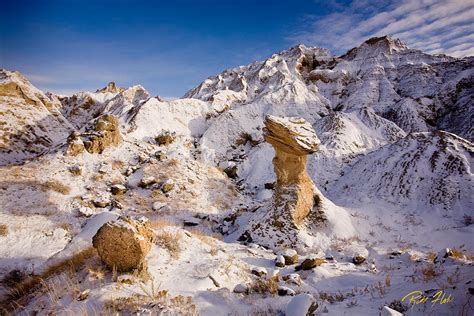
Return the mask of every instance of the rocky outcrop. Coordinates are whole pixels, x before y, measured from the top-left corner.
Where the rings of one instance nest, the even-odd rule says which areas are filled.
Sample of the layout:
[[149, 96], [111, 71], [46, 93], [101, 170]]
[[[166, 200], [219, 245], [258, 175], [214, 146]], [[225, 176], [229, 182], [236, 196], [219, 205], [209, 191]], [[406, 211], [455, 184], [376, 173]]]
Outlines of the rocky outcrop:
[[109, 82], [106, 87], [97, 90], [96, 93], [119, 93], [124, 91], [126, 89], [117, 87], [115, 82]]
[[254, 224], [252, 235], [265, 236], [273, 236], [276, 246], [285, 246], [292, 245], [300, 229], [312, 213], [317, 214], [320, 198], [316, 193], [314, 183], [308, 175], [306, 170], [307, 156], [318, 149], [319, 140], [312, 126], [303, 119], [294, 117], [286, 118], [267, 116], [265, 120], [264, 139], [273, 146], [275, 150], [273, 161], [274, 168], [277, 178], [273, 203], [264, 221]]
[[97, 250], [100, 257], [107, 266], [111, 269], [115, 268], [119, 271], [128, 271], [145, 267], [146, 263], [145, 258], [156, 239], [155, 233], [151, 230], [148, 220], [145, 218], [134, 219], [129, 217], [121, 217], [116, 220], [108, 222], [101, 227], [93, 238], [93, 245]]
[[103, 115], [98, 118], [92, 128], [87, 129], [85, 133], [81, 134], [77, 132], [73, 132], [68, 138], [66, 153], [66, 155], [75, 156], [81, 153], [85, 150], [90, 153], [102, 153], [107, 148], [113, 146], [117, 146], [122, 140], [117, 117], [112, 115]]

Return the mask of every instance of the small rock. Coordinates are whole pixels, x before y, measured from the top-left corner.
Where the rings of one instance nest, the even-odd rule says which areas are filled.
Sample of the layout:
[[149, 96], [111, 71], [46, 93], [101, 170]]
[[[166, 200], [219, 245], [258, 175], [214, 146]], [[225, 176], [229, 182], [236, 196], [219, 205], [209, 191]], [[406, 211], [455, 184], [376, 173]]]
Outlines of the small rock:
[[188, 219], [183, 221], [183, 225], [189, 227], [198, 226], [200, 223], [201, 222], [197, 219]]
[[154, 211], [158, 211], [162, 209], [166, 206], [166, 204], [158, 201], [155, 201], [152, 205], [152, 210]]
[[294, 296], [296, 294], [294, 290], [288, 287], [282, 286], [278, 286], [278, 295], [281, 296]]
[[154, 155], [157, 160], [159, 161], [163, 161], [167, 159], [167, 156], [165, 152], [163, 151], [156, 151]]
[[265, 268], [259, 267], [254, 267], [251, 272], [253, 274], [259, 277], [261, 277], [267, 275], [267, 270]]
[[364, 261], [365, 263], [366, 258], [364, 256], [360, 255], [357, 255], [353, 257], [353, 263], [357, 265], [359, 265], [363, 263]]
[[158, 183], [158, 181], [155, 177], [151, 176], [146, 176], [141, 179], [139, 186], [143, 188], [147, 188], [153, 185], [154, 184]]
[[118, 184], [114, 184], [116, 185], [111, 186], [111, 193], [114, 195], [120, 195], [124, 194], [127, 190], [127, 189], [124, 185]]
[[87, 289], [83, 291], [79, 294], [79, 295], [77, 299], [78, 301], [82, 301], [87, 299], [89, 297], [90, 291], [91, 290]]
[[300, 275], [296, 273], [293, 273], [288, 275], [282, 276], [284, 277], [282, 279], [286, 282], [291, 284], [300, 285], [302, 284], [302, 281]]
[[283, 255], [278, 255], [275, 260], [275, 265], [278, 267], [284, 267], [285, 265], [285, 259]]
[[173, 180], [172, 179], [168, 179], [162, 184], [161, 189], [163, 193], [165, 193], [169, 192], [173, 189], [175, 185]]
[[82, 174], [82, 167], [78, 166], [70, 166], [68, 169], [70, 173], [76, 176], [78, 176]]
[[292, 249], [287, 249], [281, 253], [283, 256], [285, 260], [285, 265], [292, 265], [297, 263], [298, 261], [298, 255], [296, 251]]
[[110, 199], [104, 196], [97, 196], [97, 197], [93, 199], [92, 203], [93, 203], [95, 207], [102, 208], [104, 208], [111, 205], [111, 203]]
[[444, 252], [443, 258], [446, 258], [454, 256], [452, 255], [454, 254], [452, 249], [448, 248], [446, 248]]
[[85, 217], [89, 217], [95, 214], [94, 210], [90, 208], [85, 206], [82, 206], [77, 209], [78, 214]]
[[147, 161], [149, 157], [144, 153], [140, 153], [138, 156], [138, 159], [139, 163], [143, 163]]
[[300, 265], [295, 268], [297, 271], [300, 270], [310, 270], [326, 262], [325, 259], [318, 258], [314, 257], [308, 257], [310, 258], [306, 258]]
[[237, 173], [237, 165], [233, 165], [224, 169], [224, 172], [228, 177], [233, 179], [237, 178], [238, 174]]
[[274, 190], [275, 186], [275, 182], [271, 182], [273, 183], [266, 183], [264, 184], [264, 188], [268, 190]]
[[248, 288], [245, 284], [237, 284], [234, 288], [233, 292], [236, 293], [240, 293], [247, 294], [249, 289]]
[[303, 293], [304, 294], [299, 294], [291, 299], [287, 305], [285, 311], [285, 316], [301, 316], [312, 315], [316, 309], [317, 309], [318, 305], [315, 300], [314, 297], [309, 294]]
[[175, 132], [165, 131], [163, 133], [155, 137], [155, 141], [156, 141], [158, 145], [167, 145], [172, 143], [176, 138], [176, 134]]
[[112, 172], [112, 168], [109, 164], [105, 163], [102, 163], [99, 168], [98, 171], [99, 173], [104, 174], [108, 174]]

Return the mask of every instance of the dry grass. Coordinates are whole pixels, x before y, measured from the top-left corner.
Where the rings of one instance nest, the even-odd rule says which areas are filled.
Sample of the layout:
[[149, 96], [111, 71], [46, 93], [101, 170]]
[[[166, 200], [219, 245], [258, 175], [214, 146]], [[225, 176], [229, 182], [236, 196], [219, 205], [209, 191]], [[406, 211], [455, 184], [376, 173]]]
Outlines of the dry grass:
[[0, 236], [7, 236], [8, 232], [8, 226], [5, 224], [0, 224]]
[[124, 161], [120, 160], [116, 159], [118, 160], [112, 160], [110, 163], [111, 166], [113, 170], [120, 170], [124, 168], [126, 164]]
[[251, 293], [265, 294], [269, 294], [274, 295], [278, 292], [278, 285], [279, 279], [278, 275], [275, 276], [268, 279], [263, 279], [259, 278], [254, 281], [254, 282], [250, 284], [249, 288]]
[[430, 263], [421, 268], [420, 271], [423, 277], [423, 279], [426, 283], [427, 282], [439, 276], [443, 273], [443, 271], [436, 269], [435, 265]]
[[95, 248], [90, 247], [76, 254], [70, 258], [51, 266], [41, 274], [32, 276], [11, 285], [11, 291], [6, 299], [0, 302], [0, 306], [4, 307], [5, 311], [12, 311], [19, 306], [23, 306], [27, 304], [28, 294], [45, 286], [47, 286], [46, 280], [52, 277], [71, 270], [75, 270], [82, 266], [88, 258], [90, 258], [96, 254]]
[[157, 243], [161, 246], [167, 249], [170, 254], [171, 258], [179, 258], [179, 255], [181, 251], [180, 242], [182, 235], [180, 231], [178, 231], [174, 233], [172, 233], [168, 231], [163, 231], [158, 234], [157, 235]]
[[43, 184], [43, 188], [46, 190], [51, 190], [59, 193], [64, 195], [68, 195], [70, 193], [71, 189], [70, 187], [57, 180], [52, 179], [44, 183]]

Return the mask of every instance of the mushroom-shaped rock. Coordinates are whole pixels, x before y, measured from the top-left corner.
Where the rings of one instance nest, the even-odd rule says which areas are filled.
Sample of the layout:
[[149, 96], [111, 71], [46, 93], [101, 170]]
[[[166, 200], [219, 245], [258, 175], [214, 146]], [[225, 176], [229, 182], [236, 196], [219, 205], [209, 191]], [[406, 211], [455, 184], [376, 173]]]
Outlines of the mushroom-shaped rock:
[[271, 239], [278, 247], [295, 245], [299, 229], [303, 225], [310, 214], [315, 215], [319, 213], [318, 206], [319, 197], [316, 193], [316, 189], [312, 180], [307, 173], [306, 168], [308, 155], [317, 151], [320, 142], [312, 126], [302, 118], [294, 117], [285, 117], [267, 116], [265, 120], [264, 139], [274, 147], [275, 153], [273, 160], [274, 169], [277, 177], [272, 208], [265, 218], [254, 225], [252, 231], [252, 236], [259, 236], [263, 240]]
[[143, 217], [136, 219], [129, 217], [121, 217], [116, 220], [106, 223], [101, 227], [93, 238], [93, 245], [97, 250], [100, 257], [110, 269], [116, 268], [119, 271], [124, 272], [143, 267], [145, 263], [145, 258], [150, 250], [152, 245], [156, 239], [156, 236], [151, 229], [148, 220]]

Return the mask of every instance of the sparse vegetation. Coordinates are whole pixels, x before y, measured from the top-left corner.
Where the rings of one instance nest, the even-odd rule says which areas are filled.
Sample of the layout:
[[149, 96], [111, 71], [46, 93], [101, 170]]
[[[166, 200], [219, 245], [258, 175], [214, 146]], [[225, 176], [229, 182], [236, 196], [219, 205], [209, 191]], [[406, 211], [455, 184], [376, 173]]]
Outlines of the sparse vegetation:
[[275, 295], [278, 291], [278, 283], [279, 279], [278, 275], [267, 279], [258, 278], [249, 285], [250, 293], [267, 294]]
[[57, 180], [53, 180], [55, 179], [51, 180], [50, 180], [44, 183], [43, 186], [46, 190], [51, 190], [64, 195], [68, 195], [70, 193], [71, 189], [70, 187]]
[[161, 246], [167, 249], [170, 254], [172, 258], [178, 258], [181, 251], [180, 242], [182, 236], [181, 232], [178, 231], [174, 233], [168, 232], [170, 231], [165, 230], [157, 234], [157, 243]]
[[0, 236], [7, 236], [8, 232], [8, 226], [5, 224], [0, 224]]

